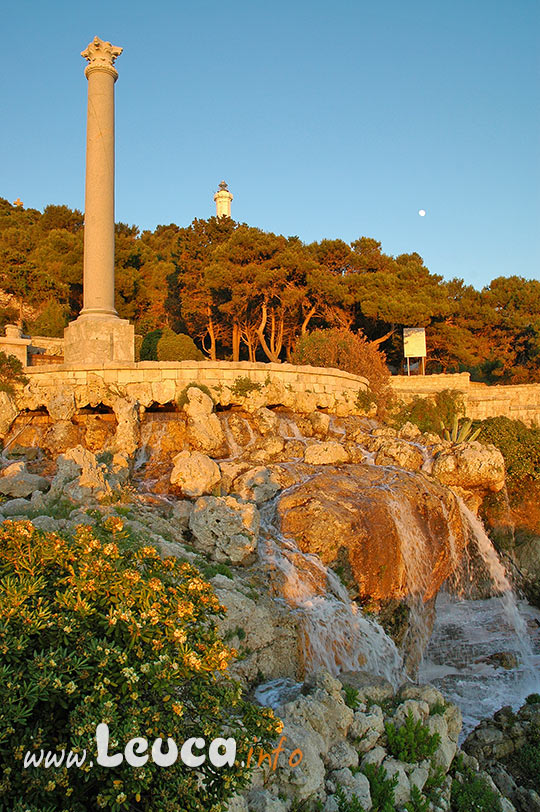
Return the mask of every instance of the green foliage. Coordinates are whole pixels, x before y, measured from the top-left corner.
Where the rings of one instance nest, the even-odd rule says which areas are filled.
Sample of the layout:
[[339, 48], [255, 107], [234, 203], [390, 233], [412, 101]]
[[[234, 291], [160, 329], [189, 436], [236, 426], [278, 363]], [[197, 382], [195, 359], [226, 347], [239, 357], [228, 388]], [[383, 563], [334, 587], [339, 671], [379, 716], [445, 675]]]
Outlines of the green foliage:
[[454, 418], [451, 430], [447, 427], [444, 428], [443, 435], [444, 439], [455, 444], [460, 444], [466, 442], [472, 442], [477, 439], [481, 432], [481, 428], [472, 429], [472, 420], [468, 419], [460, 423], [457, 414]]
[[528, 743], [523, 746], [519, 752], [520, 766], [527, 777], [534, 782], [537, 786], [540, 778], [540, 740], [536, 743]]
[[444, 702], [438, 701], [430, 708], [430, 716], [439, 715], [443, 715], [446, 710], [446, 706]]
[[190, 336], [183, 334], [177, 334], [168, 328], [164, 328], [156, 346], [157, 361], [167, 361], [204, 360], [204, 356], [201, 351], [197, 348]]
[[191, 382], [185, 386], [178, 396], [176, 401], [177, 405], [180, 410], [189, 402], [188, 395], [188, 390], [193, 387], [199, 389], [207, 395], [213, 400], [212, 394], [210, 390], [206, 385], [195, 382]]
[[13, 394], [17, 385], [23, 385], [29, 382], [23, 373], [23, 366], [20, 360], [11, 355], [8, 355], [0, 350], [0, 390], [9, 394]]
[[536, 704], [540, 703], [540, 694], [538, 693], [530, 693], [526, 698], [526, 704]]
[[140, 350], [140, 361], [157, 361], [157, 347], [158, 343], [161, 338], [163, 333], [163, 329], [156, 329], [146, 333], [143, 338]]
[[359, 411], [365, 413], [370, 413], [373, 406], [376, 405], [376, 398], [370, 390], [359, 390], [356, 399], [356, 406]]
[[416, 785], [412, 786], [410, 801], [405, 804], [405, 809], [409, 812], [430, 812], [431, 807], [429, 800], [420, 791]]
[[418, 762], [431, 757], [437, 749], [440, 743], [440, 737], [438, 733], [431, 734], [426, 726], [419, 720], [415, 721], [410, 709], [405, 720], [401, 727], [397, 727], [392, 723], [385, 723], [385, 728], [388, 740], [389, 751], [398, 760], [410, 763]]
[[357, 796], [353, 794], [350, 800], [348, 801], [343, 787], [339, 786], [335, 794], [337, 801], [339, 812], [365, 812], [365, 808], [360, 802]]
[[204, 576], [209, 579], [213, 578], [215, 575], [220, 574], [232, 580], [234, 577], [233, 573], [227, 565], [223, 563], [209, 563], [203, 559], [197, 560], [197, 566]]
[[54, 300], [50, 300], [35, 320], [29, 324], [29, 330], [32, 335], [38, 335], [52, 337], [63, 337], [64, 330], [69, 320], [69, 309], [66, 305]]
[[373, 764], [368, 764], [362, 769], [368, 779], [370, 786], [370, 790], [372, 802], [372, 812], [395, 812], [395, 799], [394, 792], [398, 782], [398, 777], [395, 773], [392, 778], [388, 778], [386, 771], [383, 767]]
[[459, 420], [459, 416], [464, 414], [464, 406], [462, 394], [457, 390], [446, 389], [439, 392], [433, 398], [415, 396], [411, 402], [400, 407], [392, 416], [392, 422], [398, 427], [403, 426], [406, 422], [410, 422], [417, 426], [422, 432], [442, 435], [446, 426], [452, 426]]
[[346, 684], [342, 687], [345, 694], [345, 702], [347, 706], [353, 709], [356, 709], [360, 703], [359, 700], [359, 691], [352, 686]]
[[439, 805], [441, 794], [441, 789], [446, 778], [446, 775], [443, 769], [439, 766], [434, 769], [432, 765], [431, 773], [426, 782], [423, 789], [425, 795], [435, 806]]
[[247, 376], [240, 376], [235, 379], [231, 387], [232, 394], [237, 397], [245, 397], [255, 391], [259, 391], [263, 388], [261, 383], [253, 381]]
[[[294, 364], [337, 368], [359, 376], [365, 377], [368, 381], [371, 396], [376, 403], [379, 411], [382, 412], [387, 409], [392, 399], [390, 384], [390, 376], [384, 355], [375, 344], [370, 343], [362, 333], [354, 334], [348, 330], [334, 328], [325, 330], [319, 329], [301, 336], [295, 346], [291, 360]], [[360, 399], [359, 409], [369, 401], [364, 395]]]
[[[0, 759], [5, 766], [0, 777], [0, 809], [83, 811], [102, 808], [117, 812], [134, 808], [148, 812], [209, 812], [218, 809], [236, 789], [245, 785], [248, 775], [239, 762], [256, 734], [262, 747], [277, 735], [279, 725], [271, 712], [243, 701], [240, 687], [225, 676], [232, 654], [217, 635], [216, 620], [223, 612], [211, 588], [190, 565], [175, 558], [162, 559], [155, 549], [128, 538], [121, 517], [111, 517], [93, 527], [79, 527], [71, 538], [37, 531], [30, 523], [5, 521], [0, 530], [0, 688], [3, 698], [0, 714]], [[96, 764], [95, 729], [103, 721], [110, 726], [112, 752], [122, 752], [127, 741], [141, 735], [152, 745], [155, 738], [169, 736], [180, 746], [189, 736], [203, 736], [208, 744], [213, 738], [228, 734], [236, 739], [240, 755], [236, 764], [215, 770], [208, 760], [196, 770], [186, 767], [181, 760], [164, 770], [150, 759], [144, 767], [134, 769], [125, 761], [113, 770]], [[88, 752], [83, 768], [22, 768], [25, 750]]]
[[451, 791], [451, 812], [503, 812], [499, 797], [491, 788], [484, 777], [475, 774], [471, 769], [466, 769], [460, 776], [453, 779]]
[[505, 417], [495, 417], [484, 420], [478, 424], [482, 429], [481, 442], [495, 445], [501, 452], [504, 458], [508, 477], [516, 486], [522, 486], [531, 481], [540, 482], [540, 428], [536, 427], [528, 428], [523, 422]]

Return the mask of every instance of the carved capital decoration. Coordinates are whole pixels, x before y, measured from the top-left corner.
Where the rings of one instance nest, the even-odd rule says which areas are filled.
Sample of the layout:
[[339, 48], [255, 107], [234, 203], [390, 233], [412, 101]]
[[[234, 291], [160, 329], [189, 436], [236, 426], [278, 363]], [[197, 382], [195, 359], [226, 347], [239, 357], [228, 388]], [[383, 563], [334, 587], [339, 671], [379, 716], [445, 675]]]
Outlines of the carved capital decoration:
[[122, 53], [123, 49], [117, 46], [113, 46], [110, 42], [104, 42], [96, 36], [89, 44], [85, 50], [81, 52], [81, 56], [89, 62], [85, 70], [85, 74], [88, 79], [89, 74], [95, 70], [99, 70], [107, 72], [113, 76], [115, 80], [118, 76], [114, 63], [117, 57]]

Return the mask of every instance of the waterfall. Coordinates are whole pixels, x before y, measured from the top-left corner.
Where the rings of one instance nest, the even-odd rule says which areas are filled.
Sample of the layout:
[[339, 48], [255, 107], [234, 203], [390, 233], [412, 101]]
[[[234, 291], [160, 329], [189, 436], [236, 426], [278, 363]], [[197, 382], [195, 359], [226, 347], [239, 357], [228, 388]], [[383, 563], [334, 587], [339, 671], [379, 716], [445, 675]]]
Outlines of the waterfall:
[[519, 605], [505, 570], [480, 520], [458, 499], [464, 525], [468, 527], [496, 596], [475, 600], [465, 598], [464, 584], [458, 581], [450, 592], [441, 592], [437, 598], [435, 627], [420, 670], [420, 679], [437, 685], [445, 695], [462, 709], [464, 721], [463, 737], [481, 720], [506, 704], [517, 710], [527, 695], [540, 689], [540, 640], [533, 641], [527, 623], [528, 618], [532, 626], [540, 623], [540, 612], [525, 604]]
[[346, 671], [365, 670], [384, 677], [396, 687], [402, 680], [402, 659], [394, 643], [375, 620], [364, 615], [350, 599], [346, 589], [334, 572], [323, 565], [318, 556], [301, 552], [292, 540], [284, 538], [274, 523], [274, 504], [269, 504], [262, 509], [262, 525], [264, 530], [259, 543], [259, 558], [275, 585], [276, 599], [286, 603], [298, 617], [306, 674], [324, 668], [334, 675]]

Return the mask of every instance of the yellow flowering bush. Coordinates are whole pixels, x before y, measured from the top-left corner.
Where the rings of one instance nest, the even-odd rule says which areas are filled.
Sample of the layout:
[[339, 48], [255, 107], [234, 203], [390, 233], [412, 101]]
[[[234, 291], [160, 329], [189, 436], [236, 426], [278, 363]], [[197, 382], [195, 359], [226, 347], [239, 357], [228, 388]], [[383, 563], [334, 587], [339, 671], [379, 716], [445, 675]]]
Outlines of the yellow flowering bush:
[[[39, 812], [85, 812], [99, 809], [156, 812], [217, 812], [234, 792], [246, 784], [249, 775], [241, 760], [256, 735], [263, 746], [277, 735], [278, 723], [271, 712], [243, 701], [239, 686], [225, 674], [234, 654], [217, 635], [215, 620], [223, 612], [211, 588], [190, 565], [175, 558], [161, 559], [155, 548], [130, 542], [117, 517], [91, 528], [81, 526], [70, 539], [36, 530], [30, 522], [3, 522], [0, 529], [0, 762], [5, 766], [0, 775], [0, 810]], [[147, 738], [150, 750], [154, 740], [171, 737], [179, 748], [190, 737], [203, 737], [208, 745], [215, 737], [234, 737], [239, 748], [234, 766], [213, 767], [209, 760], [194, 770], [179, 759], [172, 766], [160, 767], [151, 758], [141, 767], [133, 767], [125, 761], [113, 768], [97, 765], [96, 726], [105, 722], [110, 729], [109, 753], [123, 753], [125, 745], [136, 736]], [[23, 767], [26, 751], [88, 752], [83, 767]]]

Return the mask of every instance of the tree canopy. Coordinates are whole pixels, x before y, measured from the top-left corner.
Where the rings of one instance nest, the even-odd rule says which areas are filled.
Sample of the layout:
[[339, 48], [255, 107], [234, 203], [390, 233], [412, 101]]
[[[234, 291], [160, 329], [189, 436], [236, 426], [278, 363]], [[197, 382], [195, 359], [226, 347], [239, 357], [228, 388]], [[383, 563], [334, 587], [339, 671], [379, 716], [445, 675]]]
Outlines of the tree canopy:
[[[116, 226], [116, 306], [120, 316], [132, 320], [141, 335], [165, 328], [190, 336], [207, 358], [289, 361], [300, 338], [317, 329], [340, 329], [363, 335], [382, 350], [396, 372], [402, 368], [402, 327], [426, 327], [429, 372], [470, 370], [474, 378], [491, 382], [516, 382], [540, 380], [540, 282], [515, 275], [496, 278], [480, 292], [457, 277], [447, 282], [427, 268], [418, 252], [393, 256], [383, 253], [380, 241], [364, 236], [349, 243], [337, 238], [306, 244], [297, 237], [286, 237], [225, 218], [210, 218], [182, 227], [172, 223], [147, 232], [120, 222]], [[60, 335], [65, 324], [79, 313], [82, 299], [83, 214], [64, 206], [47, 206], [43, 212], [13, 205], [0, 197], [0, 288], [4, 293], [0, 322], [17, 320], [30, 331]]]

